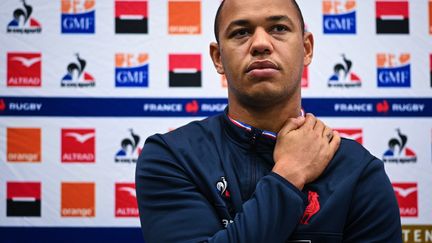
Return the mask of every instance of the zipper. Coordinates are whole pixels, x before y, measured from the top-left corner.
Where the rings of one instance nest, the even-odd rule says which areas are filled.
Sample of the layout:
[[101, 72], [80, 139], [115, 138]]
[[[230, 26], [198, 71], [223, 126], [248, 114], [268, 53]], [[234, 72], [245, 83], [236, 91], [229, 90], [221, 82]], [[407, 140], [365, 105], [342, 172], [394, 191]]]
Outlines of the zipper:
[[249, 185], [250, 185], [249, 190], [249, 198], [253, 193], [255, 189], [257, 181], [257, 160], [256, 155], [257, 157], [256, 142], [258, 137], [262, 135], [262, 131], [258, 129], [252, 128], [251, 132], [252, 134], [250, 141], [251, 151], [250, 155], [251, 159], [251, 177]]

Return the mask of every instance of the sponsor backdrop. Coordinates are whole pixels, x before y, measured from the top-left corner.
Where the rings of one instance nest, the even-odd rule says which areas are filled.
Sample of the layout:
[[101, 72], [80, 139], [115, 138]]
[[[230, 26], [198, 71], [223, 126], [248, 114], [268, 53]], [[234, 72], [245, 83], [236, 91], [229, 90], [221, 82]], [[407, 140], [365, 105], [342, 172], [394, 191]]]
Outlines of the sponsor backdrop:
[[[214, 39], [212, 25], [219, 0], [9, 0], [0, 2], [0, 235], [10, 240], [49, 236], [53, 239], [67, 234], [71, 240], [96, 236], [111, 241], [118, 239], [141, 240], [134, 182], [134, 171], [136, 162], [145, 140], [150, 134], [167, 132], [191, 121], [222, 112], [227, 102], [226, 80], [215, 72], [208, 54], [208, 43]], [[315, 36], [315, 52], [313, 64], [305, 69], [302, 80], [303, 108], [319, 116], [344, 136], [358, 141], [384, 162], [398, 199], [404, 229], [403, 235], [405, 242], [432, 242], [432, 178], [432, 6], [432, 0], [314, 0], [299, 2], [303, 10], [307, 27]]]

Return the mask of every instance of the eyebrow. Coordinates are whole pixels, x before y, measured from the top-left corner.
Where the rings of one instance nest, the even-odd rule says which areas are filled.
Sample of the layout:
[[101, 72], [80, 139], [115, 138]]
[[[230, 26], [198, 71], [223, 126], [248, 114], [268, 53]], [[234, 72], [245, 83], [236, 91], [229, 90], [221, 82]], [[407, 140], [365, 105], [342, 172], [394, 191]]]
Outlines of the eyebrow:
[[[266, 21], [270, 22], [287, 21], [291, 26], [295, 26], [293, 20], [286, 15], [277, 15], [273, 16], [270, 16], [265, 18]], [[240, 20], [235, 20], [231, 22], [228, 26], [225, 31], [226, 32], [235, 26], [249, 26], [251, 23], [252, 22], [246, 19], [238, 19]]]

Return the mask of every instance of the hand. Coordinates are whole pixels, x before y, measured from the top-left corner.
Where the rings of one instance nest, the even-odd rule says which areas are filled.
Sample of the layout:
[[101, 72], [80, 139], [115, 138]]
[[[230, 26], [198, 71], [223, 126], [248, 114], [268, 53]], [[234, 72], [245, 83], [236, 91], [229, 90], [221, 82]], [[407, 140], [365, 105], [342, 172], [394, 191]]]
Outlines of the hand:
[[289, 118], [278, 134], [276, 145], [273, 155], [275, 163], [272, 171], [283, 177], [302, 191], [305, 184], [309, 183], [317, 179], [322, 173], [334, 155], [338, 148], [340, 143], [340, 138], [339, 134], [328, 127], [321, 121], [311, 114], [307, 113], [305, 117]]

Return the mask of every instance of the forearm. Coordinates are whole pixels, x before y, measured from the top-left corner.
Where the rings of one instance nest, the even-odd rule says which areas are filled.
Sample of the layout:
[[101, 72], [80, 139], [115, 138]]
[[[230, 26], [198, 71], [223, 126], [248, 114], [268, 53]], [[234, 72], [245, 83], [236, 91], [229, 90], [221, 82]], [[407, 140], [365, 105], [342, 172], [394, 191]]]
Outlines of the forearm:
[[263, 178], [257, 185], [254, 196], [249, 200], [243, 204], [243, 212], [237, 214], [232, 223], [224, 230], [219, 231], [209, 239], [209, 242], [283, 242], [287, 240], [297, 226], [304, 211], [304, 202], [300, 191], [290, 184], [277, 174], [272, 174]]

